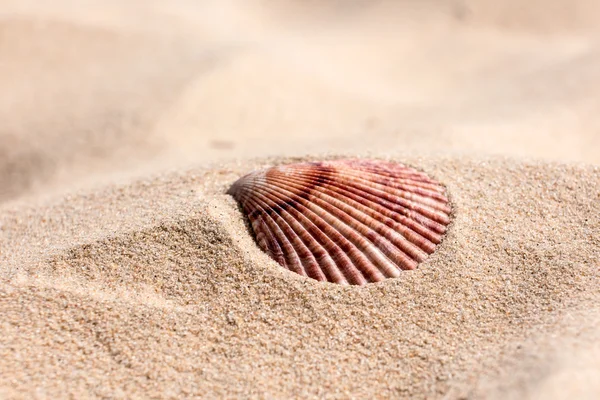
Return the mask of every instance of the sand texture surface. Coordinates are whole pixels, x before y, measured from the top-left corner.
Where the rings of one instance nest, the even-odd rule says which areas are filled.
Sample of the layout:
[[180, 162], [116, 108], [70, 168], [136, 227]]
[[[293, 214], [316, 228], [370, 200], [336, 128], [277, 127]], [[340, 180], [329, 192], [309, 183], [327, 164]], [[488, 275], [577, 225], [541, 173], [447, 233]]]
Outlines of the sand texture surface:
[[[0, 398], [283, 398], [600, 399], [600, 28], [600, 3], [590, 0], [503, 1], [242, 1], [53, 1], [7, 0], [0, 11], [0, 280]], [[284, 270], [259, 249], [239, 207], [226, 191], [238, 177], [255, 169], [297, 161], [343, 157], [364, 157], [400, 161], [424, 171], [446, 186], [453, 208], [451, 225], [441, 245], [418, 269], [380, 283], [355, 288], [316, 282]]]

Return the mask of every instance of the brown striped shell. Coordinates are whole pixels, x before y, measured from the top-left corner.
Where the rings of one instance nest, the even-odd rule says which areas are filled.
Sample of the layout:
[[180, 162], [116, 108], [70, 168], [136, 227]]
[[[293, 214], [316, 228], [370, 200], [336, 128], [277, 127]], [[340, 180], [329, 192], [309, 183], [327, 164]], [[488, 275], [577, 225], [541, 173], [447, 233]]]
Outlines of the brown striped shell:
[[413, 269], [435, 250], [447, 228], [451, 209], [443, 187], [423, 173], [398, 163], [367, 160], [338, 160], [332, 161], [291, 164], [253, 172], [237, 180], [228, 192], [238, 201], [249, 219], [259, 246], [282, 266], [301, 275], [323, 281], [360, 285], [399, 276], [402, 270]]

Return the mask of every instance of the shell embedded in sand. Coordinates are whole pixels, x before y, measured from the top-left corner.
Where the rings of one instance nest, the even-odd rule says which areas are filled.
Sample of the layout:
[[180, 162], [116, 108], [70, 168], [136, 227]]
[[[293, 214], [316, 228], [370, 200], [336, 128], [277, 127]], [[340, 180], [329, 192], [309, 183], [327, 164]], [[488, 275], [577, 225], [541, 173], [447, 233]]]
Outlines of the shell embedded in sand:
[[443, 187], [423, 173], [398, 163], [367, 160], [338, 160], [334, 161], [297, 163], [253, 172], [236, 181], [228, 192], [239, 202], [250, 221], [259, 246], [284, 267], [299, 274], [323, 281], [360, 285], [399, 276], [402, 270], [415, 269], [439, 244], [449, 222], [450, 206]]

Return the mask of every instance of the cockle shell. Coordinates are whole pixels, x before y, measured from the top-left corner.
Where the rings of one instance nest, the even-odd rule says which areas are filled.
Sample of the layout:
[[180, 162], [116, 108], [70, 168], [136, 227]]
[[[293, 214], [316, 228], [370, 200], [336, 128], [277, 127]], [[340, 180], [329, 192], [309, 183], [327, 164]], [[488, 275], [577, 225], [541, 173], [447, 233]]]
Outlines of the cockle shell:
[[284, 267], [299, 274], [321, 281], [361, 285], [399, 276], [402, 270], [412, 270], [435, 250], [447, 228], [451, 209], [443, 186], [431, 179], [424, 173], [398, 163], [379, 161], [353, 159], [291, 164], [253, 172], [237, 180], [228, 192], [237, 200], [248, 217], [260, 248]]

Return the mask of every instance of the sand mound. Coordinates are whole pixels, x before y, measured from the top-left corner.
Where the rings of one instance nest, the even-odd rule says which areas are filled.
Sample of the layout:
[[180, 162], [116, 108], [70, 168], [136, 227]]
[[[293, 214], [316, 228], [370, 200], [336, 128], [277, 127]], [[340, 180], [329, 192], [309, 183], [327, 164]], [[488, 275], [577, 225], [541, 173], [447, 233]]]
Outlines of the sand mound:
[[[13, 385], [3, 387], [6, 394], [34, 393], [38, 386], [49, 396], [63, 393], [105, 395], [246, 395], [276, 397], [331, 395], [437, 396], [475, 393], [471, 382], [494, 378], [496, 371], [538, 344], [528, 338], [548, 336], [573, 308], [599, 300], [597, 258], [600, 229], [597, 200], [600, 174], [597, 168], [497, 160], [431, 159], [408, 160], [447, 184], [455, 210], [454, 222], [439, 250], [416, 271], [404, 274], [402, 278], [360, 288], [318, 283], [283, 270], [258, 249], [235, 202], [223, 192], [236, 177], [254, 167], [287, 161], [267, 160], [241, 166], [228, 164], [209, 170], [173, 174], [58, 200], [54, 204], [4, 211], [2, 221], [13, 220], [3, 227], [6, 248], [15, 249], [27, 239], [28, 246], [9, 255], [9, 283], [2, 287], [6, 344], [0, 368], [11, 372]], [[101, 215], [100, 228], [91, 221]], [[30, 256], [37, 247], [40, 255]], [[81, 221], [79, 229], [70, 228]]]

